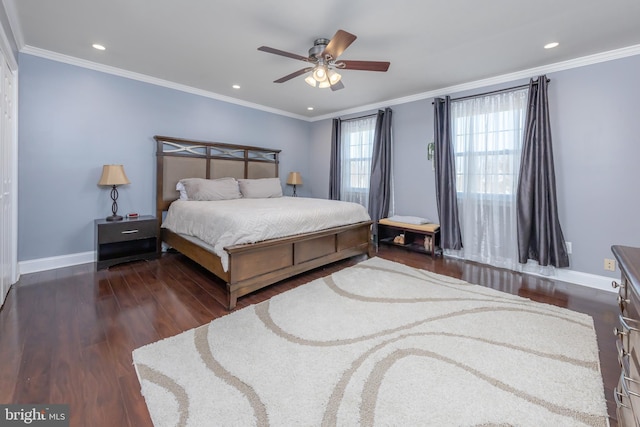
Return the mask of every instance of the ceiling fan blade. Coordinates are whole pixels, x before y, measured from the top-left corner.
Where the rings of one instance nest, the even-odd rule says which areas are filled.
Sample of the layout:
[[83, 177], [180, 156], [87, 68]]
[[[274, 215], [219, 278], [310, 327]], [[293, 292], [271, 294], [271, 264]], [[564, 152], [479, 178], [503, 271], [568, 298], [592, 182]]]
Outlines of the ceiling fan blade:
[[360, 70], [369, 71], [375, 71], [386, 72], [390, 66], [390, 62], [372, 61], [346, 60], [341, 60], [334, 65], [340, 69]]
[[326, 47], [322, 55], [324, 57], [329, 56], [334, 60], [337, 58], [356, 40], [357, 36], [342, 30], [338, 30]]
[[338, 82], [330, 86], [331, 90], [334, 91], [339, 90], [344, 88], [342, 81], [338, 81]]
[[265, 46], [262, 46], [257, 49], [261, 51], [278, 55], [287, 57], [293, 59], [301, 60], [306, 62], [310, 62], [309, 58], [307, 57], [292, 53], [273, 48]]
[[299, 70], [274, 81], [274, 83], [282, 83], [313, 70], [313, 67], [310, 67], [302, 69]]

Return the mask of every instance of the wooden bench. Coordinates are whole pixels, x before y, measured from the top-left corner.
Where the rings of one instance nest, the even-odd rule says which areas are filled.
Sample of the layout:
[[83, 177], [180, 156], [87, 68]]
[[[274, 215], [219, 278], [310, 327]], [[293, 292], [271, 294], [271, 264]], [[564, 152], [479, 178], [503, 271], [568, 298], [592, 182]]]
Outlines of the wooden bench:
[[393, 221], [388, 218], [383, 218], [378, 221], [378, 225], [377, 244], [385, 244], [399, 246], [409, 250], [430, 254], [434, 258], [442, 253], [440, 246], [440, 228], [439, 224], [432, 223], [424, 224], [413, 224]]

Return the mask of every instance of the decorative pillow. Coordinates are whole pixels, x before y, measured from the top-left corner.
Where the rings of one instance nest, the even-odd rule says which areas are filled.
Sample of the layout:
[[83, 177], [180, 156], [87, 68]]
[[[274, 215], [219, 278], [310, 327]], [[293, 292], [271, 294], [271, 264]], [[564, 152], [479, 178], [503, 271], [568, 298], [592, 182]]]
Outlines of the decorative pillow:
[[431, 223], [430, 219], [414, 216], [405, 216], [395, 215], [390, 217], [389, 216], [388, 220], [396, 222], [418, 225]]
[[263, 178], [259, 179], [239, 179], [238, 182], [240, 190], [244, 198], [271, 198], [282, 197], [283, 194], [280, 179], [278, 178]]
[[189, 178], [180, 180], [186, 191], [188, 200], [197, 201], [211, 201], [237, 199], [242, 197], [238, 187], [238, 182], [233, 178], [208, 179], [196, 178]]
[[179, 191], [180, 196], [179, 199], [180, 200], [188, 200], [188, 197], [186, 189], [181, 181], [179, 181], [176, 185], [176, 190]]

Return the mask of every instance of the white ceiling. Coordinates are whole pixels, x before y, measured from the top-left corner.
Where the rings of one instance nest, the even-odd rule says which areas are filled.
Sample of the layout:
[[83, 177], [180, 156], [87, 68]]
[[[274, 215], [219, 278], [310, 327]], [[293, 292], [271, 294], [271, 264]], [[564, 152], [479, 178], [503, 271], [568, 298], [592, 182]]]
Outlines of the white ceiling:
[[[65, 60], [78, 58], [78, 63], [95, 68], [115, 69], [168, 82], [214, 97], [309, 119], [375, 106], [436, 91], [512, 74], [538, 70], [550, 65], [617, 50], [640, 53], [640, 0], [539, 0], [532, 2], [512, 0], [326, 0], [319, 2], [292, 0], [54, 0], [3, 0], [21, 52]], [[317, 37], [331, 38], [339, 28], [354, 34], [358, 37], [339, 59], [389, 61], [391, 65], [387, 73], [349, 70], [341, 71], [345, 88], [337, 91], [309, 87], [302, 76], [281, 84], [272, 81], [307, 66], [305, 62], [257, 51], [263, 45], [305, 56]], [[561, 44], [555, 49], [545, 50], [542, 46], [554, 40]], [[107, 49], [101, 52], [91, 47], [93, 43], [103, 44]], [[234, 83], [242, 86], [239, 90], [231, 88]]]

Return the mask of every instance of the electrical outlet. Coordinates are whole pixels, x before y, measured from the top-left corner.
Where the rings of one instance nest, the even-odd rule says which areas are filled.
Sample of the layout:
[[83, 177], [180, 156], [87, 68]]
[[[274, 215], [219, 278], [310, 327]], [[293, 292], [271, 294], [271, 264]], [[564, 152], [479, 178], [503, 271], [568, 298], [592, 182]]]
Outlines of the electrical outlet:
[[573, 253], [572, 252], [572, 242], [565, 242], [566, 247], [568, 255], [569, 254]]
[[616, 263], [614, 259], [609, 259], [605, 258], [604, 261], [604, 269], [608, 271], [615, 271], [616, 267]]

